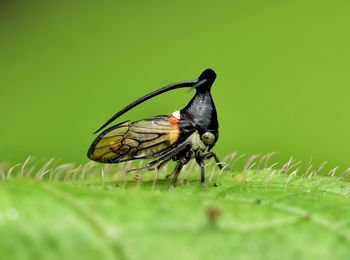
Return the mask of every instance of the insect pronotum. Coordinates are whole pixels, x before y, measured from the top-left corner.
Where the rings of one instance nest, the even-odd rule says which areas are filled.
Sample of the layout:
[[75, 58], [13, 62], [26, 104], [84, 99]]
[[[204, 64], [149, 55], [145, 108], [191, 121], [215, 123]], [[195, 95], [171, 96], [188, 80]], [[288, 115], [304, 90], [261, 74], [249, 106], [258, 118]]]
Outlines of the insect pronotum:
[[188, 163], [191, 159], [195, 159], [201, 170], [200, 180], [201, 184], [205, 184], [204, 160], [214, 158], [219, 168], [223, 169], [216, 154], [211, 151], [218, 139], [218, 122], [216, 109], [210, 91], [216, 76], [215, 72], [211, 69], [207, 69], [201, 73], [198, 79], [179, 82], [163, 87], [140, 98], [128, 105], [113, 116], [94, 133], [96, 133], [103, 129], [116, 119], [128, 111], [145, 101], [151, 98], [171, 90], [182, 88], [193, 88], [197, 91], [194, 96], [184, 108], [169, 115], [160, 115], [136, 121], [125, 121], [110, 127], [103, 131], [94, 141], [90, 147], [87, 154], [90, 159], [98, 162], [107, 163], [118, 163], [131, 160], [140, 159], [152, 159], [142, 168], [149, 169], [159, 169], [171, 160], [178, 162], [172, 174], [171, 186], [175, 186], [178, 177], [184, 165]]

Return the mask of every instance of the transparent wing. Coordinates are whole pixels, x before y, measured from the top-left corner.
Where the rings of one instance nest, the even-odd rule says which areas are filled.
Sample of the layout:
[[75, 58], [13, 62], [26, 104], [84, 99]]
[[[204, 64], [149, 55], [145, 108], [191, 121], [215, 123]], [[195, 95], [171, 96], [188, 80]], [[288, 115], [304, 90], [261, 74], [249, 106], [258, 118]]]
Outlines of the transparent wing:
[[176, 146], [180, 140], [183, 140], [191, 134], [194, 130], [191, 124], [184, 120], [178, 120], [173, 117], [162, 116], [155, 117], [134, 122], [128, 121], [121, 123], [106, 130], [98, 136], [91, 146], [88, 152], [88, 157], [94, 161], [108, 163], [116, 163], [131, 160], [145, 158], [156, 158], [167, 152]]

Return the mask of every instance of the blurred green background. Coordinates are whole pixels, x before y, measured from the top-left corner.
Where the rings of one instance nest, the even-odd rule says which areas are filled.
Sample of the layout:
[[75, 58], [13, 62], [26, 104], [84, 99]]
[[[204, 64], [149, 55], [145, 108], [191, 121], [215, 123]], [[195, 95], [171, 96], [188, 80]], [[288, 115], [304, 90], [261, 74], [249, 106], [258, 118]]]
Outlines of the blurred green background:
[[[350, 1], [324, 1], [152, 1], [84, 1], [72, 3], [63, 1], [30, 2], [20, 1], [1, 1], [0, 8], [0, 113], [1, 119], [0, 160], [22, 161], [30, 154], [40, 158], [58, 157], [66, 161], [85, 162], [87, 149], [94, 137], [92, 133], [113, 114], [138, 97], [167, 84], [187, 79], [195, 79], [207, 66], [215, 69], [218, 75], [213, 90], [220, 120], [220, 139], [215, 148], [221, 157], [232, 151], [250, 154], [278, 151], [277, 160], [286, 160], [291, 156], [307, 162], [310, 158], [319, 163], [328, 159], [330, 165], [350, 166], [349, 152], [350, 126], [349, 116], [350, 56]], [[194, 93], [182, 89], [156, 98], [119, 119], [139, 119], [159, 114], [168, 114], [185, 106]]]

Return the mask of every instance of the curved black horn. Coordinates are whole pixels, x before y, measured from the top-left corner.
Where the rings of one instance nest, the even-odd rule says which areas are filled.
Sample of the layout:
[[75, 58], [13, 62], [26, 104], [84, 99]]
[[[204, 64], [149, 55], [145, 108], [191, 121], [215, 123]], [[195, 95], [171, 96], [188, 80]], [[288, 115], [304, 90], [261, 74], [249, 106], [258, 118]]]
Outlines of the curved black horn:
[[[125, 107], [114, 115], [105, 123], [98, 129], [93, 133], [95, 134], [104, 128], [116, 119], [133, 108], [147, 100], [151, 98], [171, 90], [188, 87], [196, 88], [206, 82], [207, 82], [207, 79], [203, 78], [199, 77], [201, 78], [195, 80], [185, 81], [180, 82], [171, 84], [167, 86], [165, 86], [142, 97], [133, 102]], [[204, 74], [202, 73], [201, 77]]]

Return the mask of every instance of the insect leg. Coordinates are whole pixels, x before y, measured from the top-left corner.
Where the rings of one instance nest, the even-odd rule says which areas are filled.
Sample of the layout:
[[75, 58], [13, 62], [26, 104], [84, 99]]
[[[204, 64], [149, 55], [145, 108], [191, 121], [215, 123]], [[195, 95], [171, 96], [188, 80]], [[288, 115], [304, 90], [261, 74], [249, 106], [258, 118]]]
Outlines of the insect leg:
[[[169, 161], [174, 156], [188, 148], [191, 145], [188, 143], [184, 143], [180, 145], [176, 147], [175, 147], [166, 153], [153, 160], [149, 162], [145, 165], [141, 167], [128, 170], [127, 172], [135, 171], [145, 169], [150, 170], [155, 169], [152, 167], [158, 167], [159, 170], [161, 166], [162, 167], [163, 167], [165, 163]], [[158, 165], [158, 166], [155, 165], [159, 164]]]
[[172, 158], [168, 158], [160, 162], [156, 165], [153, 165], [146, 169], [149, 170], [158, 170], [162, 169], [165, 165], [165, 164], [169, 162]]
[[183, 167], [188, 161], [184, 156], [183, 158], [179, 160], [173, 172], [173, 178], [171, 182], [171, 186], [169, 187], [175, 187], [176, 183], [176, 182], [181, 171]]
[[165, 160], [160, 163], [155, 167], [159, 170], [167, 163], [172, 159], [170, 158], [169, 158]]
[[134, 171], [145, 170], [143, 169], [151, 170], [155, 170], [155, 169], [159, 170], [170, 160], [172, 159], [170, 158], [168, 158], [160, 162], [157, 161], [158, 165], [157, 165], [154, 163], [150, 164], [150, 163], [138, 168], [135, 168], [127, 170], [127, 173]]
[[200, 167], [201, 169], [200, 182], [202, 186], [205, 182], [205, 173], [204, 168], [205, 164], [204, 163], [203, 158], [198, 156], [197, 158], [196, 156], [196, 161]]
[[217, 155], [213, 152], [210, 152], [206, 154], [206, 156], [205, 154], [203, 158], [206, 159], [210, 159], [214, 157], [214, 159], [216, 163], [216, 164], [219, 168], [221, 171], [223, 168], [222, 163], [220, 161]]
[[190, 148], [191, 144], [187, 142], [188, 143], [183, 143], [176, 147], [166, 153], [162, 155], [156, 159], [146, 164], [145, 168], [149, 168], [157, 164], [162, 162], [162, 161], [170, 159], [176, 155], [177, 155], [187, 149]]

